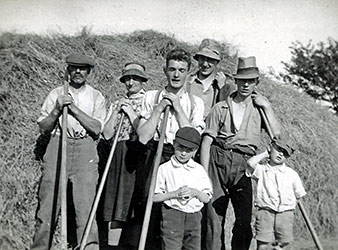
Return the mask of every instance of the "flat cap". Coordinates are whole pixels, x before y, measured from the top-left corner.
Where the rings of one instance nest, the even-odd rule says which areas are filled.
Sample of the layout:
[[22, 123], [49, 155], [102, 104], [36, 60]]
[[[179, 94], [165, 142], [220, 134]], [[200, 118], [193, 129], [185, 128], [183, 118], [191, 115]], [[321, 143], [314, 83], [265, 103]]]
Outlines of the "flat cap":
[[68, 65], [79, 66], [87, 66], [94, 67], [94, 61], [92, 58], [80, 53], [73, 53], [66, 57], [66, 62]]
[[283, 149], [285, 156], [289, 156], [288, 157], [292, 155], [295, 150], [288, 144], [287, 144], [285, 140], [281, 139], [274, 139], [272, 143], [272, 145], [274, 145], [278, 146], [278, 147]]
[[181, 127], [176, 133], [175, 137], [175, 141], [184, 146], [191, 149], [197, 149], [199, 146], [201, 141], [201, 137], [199, 132], [194, 128], [190, 127]]

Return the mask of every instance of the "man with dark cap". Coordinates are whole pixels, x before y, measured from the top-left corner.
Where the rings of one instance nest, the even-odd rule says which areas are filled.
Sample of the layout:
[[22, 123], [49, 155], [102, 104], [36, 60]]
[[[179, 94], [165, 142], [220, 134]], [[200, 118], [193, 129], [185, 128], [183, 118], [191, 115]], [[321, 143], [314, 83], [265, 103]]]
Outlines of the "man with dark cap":
[[193, 57], [198, 63], [198, 71], [195, 73], [189, 76], [186, 86], [188, 92], [199, 97], [203, 100], [204, 104], [204, 113], [203, 117], [205, 119], [210, 111], [214, 104], [226, 98], [232, 90], [231, 85], [226, 83], [226, 75], [221, 71], [217, 69], [217, 66], [221, 60], [219, 45], [215, 40], [210, 39], [206, 38], [207, 39], [202, 40], [199, 50]]
[[214, 191], [214, 195], [207, 206], [207, 219], [206, 250], [216, 250], [225, 249], [224, 238], [224, 224], [227, 207], [230, 199], [234, 208], [236, 220], [232, 231], [233, 235], [231, 245], [234, 250], [248, 250], [252, 237], [251, 221], [252, 207], [252, 190], [251, 179], [245, 173], [248, 158], [254, 155], [260, 143], [262, 123], [260, 112], [265, 113], [274, 135], [280, 135], [280, 126], [275, 116], [270, 103], [266, 98], [255, 91], [256, 87], [259, 82], [259, 71], [256, 65], [256, 57], [249, 57], [247, 58], [239, 58], [237, 73], [234, 77], [237, 85], [237, 90], [229, 95], [226, 100], [218, 103], [211, 110], [206, 120], [206, 127], [201, 147], [201, 164], [207, 169], [213, 185]]
[[[81, 240], [86, 225], [95, 196], [98, 176], [98, 158], [95, 141], [101, 132], [106, 113], [105, 100], [102, 94], [97, 90], [87, 84], [87, 78], [94, 65], [94, 61], [91, 58], [79, 53], [69, 55], [66, 59], [67, 67], [66, 73], [69, 84], [69, 89], [68, 94], [64, 94], [64, 90], [62, 86], [56, 88], [49, 93], [41, 109], [40, 116], [38, 120], [39, 127], [42, 134], [50, 134], [51, 138], [42, 161], [42, 176], [39, 191], [39, 204], [37, 214], [37, 225], [33, 243], [31, 249], [38, 250], [46, 250], [51, 248], [52, 238], [60, 208], [60, 196], [59, 175], [61, 159], [61, 145], [62, 113], [63, 107], [68, 106], [67, 129], [67, 158], [66, 169], [67, 179], [71, 188], [75, 212], [77, 241]], [[88, 243], [85, 249], [99, 249], [98, 244], [98, 235], [96, 222], [94, 223], [87, 241]]]

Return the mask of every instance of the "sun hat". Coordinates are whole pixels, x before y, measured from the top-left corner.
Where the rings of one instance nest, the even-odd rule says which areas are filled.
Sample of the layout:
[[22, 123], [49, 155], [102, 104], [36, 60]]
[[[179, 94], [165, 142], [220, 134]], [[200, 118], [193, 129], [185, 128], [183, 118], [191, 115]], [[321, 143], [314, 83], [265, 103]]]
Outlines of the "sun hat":
[[194, 128], [190, 127], [182, 127], [176, 132], [175, 139], [176, 142], [188, 148], [193, 149], [197, 149], [199, 146], [201, 141], [201, 137], [199, 132]]
[[275, 139], [272, 141], [272, 145], [275, 145], [283, 149], [285, 153], [287, 156], [291, 156], [295, 150], [289, 145], [285, 142], [285, 140], [278, 138], [280, 139]]
[[259, 70], [257, 66], [256, 65], [256, 58], [253, 56], [245, 58], [241, 57], [238, 58], [238, 60], [237, 73], [234, 75], [232, 76], [236, 79], [247, 79], [258, 78], [259, 76]]
[[207, 39], [203, 39], [199, 47], [199, 51], [192, 57], [197, 61], [199, 56], [202, 56], [214, 59], [219, 61], [221, 60], [219, 48], [217, 47], [219, 47], [218, 43], [214, 40], [206, 38]]
[[77, 66], [87, 66], [94, 67], [94, 61], [92, 58], [80, 53], [72, 53], [66, 57], [66, 62], [68, 65]]
[[122, 82], [125, 82], [125, 79], [123, 79], [127, 76], [132, 76], [132, 75], [141, 77], [145, 83], [148, 79], [148, 78], [145, 73], [145, 67], [144, 65], [137, 62], [131, 62], [126, 64], [125, 64], [124, 68], [122, 71], [122, 75], [119, 80]]

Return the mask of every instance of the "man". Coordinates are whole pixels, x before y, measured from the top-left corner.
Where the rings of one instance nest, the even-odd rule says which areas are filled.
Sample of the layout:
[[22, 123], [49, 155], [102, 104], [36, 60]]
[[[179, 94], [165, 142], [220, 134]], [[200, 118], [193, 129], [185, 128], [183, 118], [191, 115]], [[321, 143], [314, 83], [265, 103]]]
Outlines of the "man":
[[[187, 126], [194, 127], [200, 132], [204, 129], [203, 113], [204, 109], [203, 101], [199, 98], [188, 94], [184, 88], [190, 67], [191, 63], [190, 54], [179, 48], [169, 52], [166, 58], [166, 65], [164, 70], [168, 83], [164, 89], [160, 90], [153, 90], [146, 92], [144, 101], [142, 107], [140, 122], [137, 131], [139, 137], [139, 141], [147, 146], [146, 158], [136, 170], [136, 179], [133, 203], [137, 224], [142, 224], [151, 180], [151, 172], [159, 138], [159, 132], [165, 109], [169, 104], [171, 107], [165, 132], [164, 145], [161, 159], [161, 163], [168, 161], [174, 153], [173, 143], [175, 134], [179, 128]], [[159, 232], [159, 226], [155, 222], [159, 223], [158, 213], [154, 205], [150, 224], [146, 249], [159, 249], [159, 234], [157, 239], [153, 235]]]
[[231, 245], [234, 250], [249, 249], [252, 236], [251, 223], [252, 203], [252, 192], [251, 179], [245, 175], [246, 162], [248, 158], [254, 155], [256, 150], [260, 143], [261, 131], [262, 125], [260, 113], [261, 111], [265, 112], [272, 129], [274, 135], [278, 136], [280, 133], [280, 126], [267, 99], [255, 92], [256, 87], [258, 83], [259, 71], [256, 65], [256, 61], [255, 57], [250, 57], [246, 58], [239, 58], [237, 73], [234, 77], [237, 86], [237, 90], [228, 96], [226, 100], [218, 103], [213, 107], [206, 120], [206, 128], [201, 147], [201, 164], [207, 169], [213, 184], [214, 191], [214, 195], [207, 207], [207, 222], [206, 249], [225, 249], [224, 240], [224, 219], [230, 198], [234, 208], [236, 219], [233, 230], [233, 235]]
[[[39, 204], [37, 214], [37, 226], [33, 242], [31, 249], [38, 250], [45, 250], [50, 249], [57, 218], [60, 210], [60, 194], [59, 177], [61, 157], [61, 141], [62, 111], [65, 106], [68, 106], [67, 131], [67, 161], [66, 168], [67, 178], [72, 189], [72, 193], [76, 219], [77, 238], [78, 242], [82, 239], [83, 234], [95, 196], [98, 176], [98, 158], [95, 141], [98, 137], [102, 129], [102, 125], [106, 115], [105, 102], [103, 95], [88, 84], [86, 80], [94, 64], [93, 60], [85, 55], [76, 53], [69, 55], [66, 59], [68, 66], [66, 71], [69, 82], [69, 93], [65, 94], [62, 86], [58, 87], [50, 92], [45, 101], [42, 107], [38, 122], [41, 134], [51, 134], [51, 138], [43, 158], [42, 175], [39, 191]], [[93, 249], [99, 249], [98, 244], [97, 225], [94, 223], [88, 238], [86, 250]]]
[[226, 84], [226, 78], [225, 74], [221, 71], [217, 70], [217, 66], [221, 59], [219, 48], [219, 46], [216, 41], [209, 39], [204, 39], [201, 43], [199, 50], [193, 57], [198, 63], [198, 71], [194, 74], [190, 75], [189, 79], [188, 79], [186, 88], [188, 92], [199, 97], [203, 99], [204, 105], [204, 118], [206, 118], [214, 104], [226, 98], [232, 90], [231, 85]]

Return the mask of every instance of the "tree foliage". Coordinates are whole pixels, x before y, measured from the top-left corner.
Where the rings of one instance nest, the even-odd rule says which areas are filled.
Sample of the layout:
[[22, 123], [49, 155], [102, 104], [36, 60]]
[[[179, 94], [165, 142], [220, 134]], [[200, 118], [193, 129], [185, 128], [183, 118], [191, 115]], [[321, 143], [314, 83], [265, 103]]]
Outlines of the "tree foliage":
[[310, 95], [317, 99], [331, 102], [334, 110], [338, 112], [338, 42], [329, 38], [327, 43], [321, 42], [315, 45], [310, 40], [307, 45], [305, 45], [298, 41], [293, 43], [290, 47], [292, 55], [291, 63], [281, 62], [284, 64], [287, 74], [281, 74], [285, 82], [291, 83], [305, 90]]

